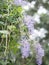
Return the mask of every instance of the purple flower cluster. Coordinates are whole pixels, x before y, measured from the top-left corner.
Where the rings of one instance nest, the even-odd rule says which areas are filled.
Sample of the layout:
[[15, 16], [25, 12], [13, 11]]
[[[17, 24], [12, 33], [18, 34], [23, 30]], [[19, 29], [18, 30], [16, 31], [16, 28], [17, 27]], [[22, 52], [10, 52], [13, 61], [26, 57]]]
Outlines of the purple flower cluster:
[[[33, 17], [28, 15], [24, 12], [23, 14], [25, 14], [23, 19], [23, 23], [27, 26], [28, 30], [28, 32], [31, 36], [34, 32], [34, 26], [35, 22], [33, 18]], [[20, 51], [21, 49], [22, 58], [27, 58], [29, 56], [30, 52], [30, 45], [27, 39], [26, 38], [22, 38], [21, 42], [21, 46]], [[44, 55], [44, 51], [40, 44], [38, 43], [36, 44], [35, 45], [36, 57], [36, 61], [38, 65], [41, 65], [42, 63], [42, 59]], [[17, 6], [21, 6], [23, 9], [24, 7], [25, 6], [30, 3], [24, 0], [14, 0], [14, 2]], [[28, 6], [27, 7], [28, 9]], [[22, 35], [23, 37], [23, 34]]]
[[27, 58], [29, 56], [30, 52], [30, 45], [28, 41], [26, 40], [28, 39], [23, 39], [21, 42], [21, 46], [22, 44], [21, 48], [22, 58]]
[[28, 4], [28, 2], [23, 0], [14, 0], [14, 4], [16, 4], [18, 6], [24, 6]]
[[24, 22], [26, 25], [28, 29], [29, 34], [33, 34], [34, 26], [35, 21], [34, 20], [32, 16], [26, 15], [24, 17]]
[[44, 55], [44, 51], [40, 44], [38, 42], [35, 47], [36, 51], [36, 63], [39, 65], [43, 64], [42, 63], [42, 59]]
[[14, 0], [14, 4], [19, 5], [21, 5], [22, 1], [23, 0]]

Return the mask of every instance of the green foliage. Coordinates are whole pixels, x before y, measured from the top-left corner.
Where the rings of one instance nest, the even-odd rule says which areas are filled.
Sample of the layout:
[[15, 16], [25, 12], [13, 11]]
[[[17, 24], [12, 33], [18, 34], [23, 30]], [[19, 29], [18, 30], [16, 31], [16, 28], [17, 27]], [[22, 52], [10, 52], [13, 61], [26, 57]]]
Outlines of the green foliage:
[[11, 42], [9, 44], [9, 48], [15, 55], [16, 53], [19, 49], [17, 48], [20, 46], [19, 43], [16, 42], [16, 40], [11, 40]]
[[[18, 19], [19, 19], [19, 16], [21, 18], [22, 17], [21, 11], [22, 11], [22, 8], [20, 6], [17, 6], [11, 3], [11, 2], [13, 2], [12, 0], [0, 0], [0, 55], [1, 56], [0, 59], [1, 59], [0, 61], [0, 65], [11, 65], [11, 64], [14, 65], [13, 61], [10, 60], [10, 58], [8, 57], [10, 53], [9, 52], [12, 52], [12, 54], [11, 55], [13, 54], [16, 55], [17, 52], [19, 49], [18, 48], [20, 46], [19, 44], [18, 41], [20, 39], [20, 28], [19, 28], [19, 20]], [[2, 55], [4, 55], [2, 56]], [[4, 58], [2, 59], [2, 58]], [[10, 62], [10, 61], [12, 61]], [[10, 61], [9, 60], [10, 60]]]

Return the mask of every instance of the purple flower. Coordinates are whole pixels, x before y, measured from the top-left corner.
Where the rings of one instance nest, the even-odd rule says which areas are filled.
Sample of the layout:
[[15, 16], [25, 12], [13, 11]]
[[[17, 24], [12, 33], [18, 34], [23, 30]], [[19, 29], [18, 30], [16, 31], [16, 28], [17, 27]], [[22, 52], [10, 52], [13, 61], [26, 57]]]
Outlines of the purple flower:
[[14, 0], [14, 4], [18, 5], [22, 5], [21, 4], [23, 0]]
[[43, 64], [42, 63], [42, 58], [36, 58], [36, 63], [39, 65]]
[[27, 58], [29, 56], [30, 50], [30, 45], [28, 41], [26, 40], [28, 39], [23, 39], [21, 42], [21, 46], [22, 44], [21, 48], [22, 58]]
[[32, 16], [27, 15], [25, 16], [24, 17], [24, 22], [26, 25], [28, 29], [29, 34], [33, 34], [34, 26], [35, 21], [34, 20]]
[[22, 0], [14, 0], [14, 4], [16, 4], [18, 6], [26, 6], [29, 2]]
[[35, 47], [36, 51], [36, 61], [38, 65], [41, 65], [42, 63], [42, 59], [44, 55], [44, 51], [42, 47], [38, 42]]

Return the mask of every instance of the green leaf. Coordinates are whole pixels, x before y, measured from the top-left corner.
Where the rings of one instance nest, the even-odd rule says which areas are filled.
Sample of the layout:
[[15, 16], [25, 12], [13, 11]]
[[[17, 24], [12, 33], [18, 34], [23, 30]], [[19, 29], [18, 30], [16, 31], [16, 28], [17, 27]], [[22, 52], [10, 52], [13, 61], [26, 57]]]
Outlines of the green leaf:
[[19, 43], [18, 43], [14, 40], [12, 40], [9, 44], [9, 48], [15, 55], [18, 50], [18, 46], [20, 46]]

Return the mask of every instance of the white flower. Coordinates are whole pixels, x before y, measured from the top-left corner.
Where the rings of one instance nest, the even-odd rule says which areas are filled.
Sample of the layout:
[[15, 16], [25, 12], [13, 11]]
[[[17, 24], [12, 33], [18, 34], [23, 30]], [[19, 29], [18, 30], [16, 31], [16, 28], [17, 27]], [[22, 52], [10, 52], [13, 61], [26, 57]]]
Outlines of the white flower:
[[35, 29], [34, 28], [33, 34], [29, 36], [30, 40], [35, 40], [38, 36], [39, 31]]
[[41, 38], [43, 38], [47, 35], [45, 35], [47, 32], [47, 30], [43, 28], [42, 27], [39, 31], [38, 36]]
[[44, 38], [46, 33], [48, 32], [43, 28], [41, 28], [39, 32], [39, 36], [40, 38]]
[[36, 22], [39, 23], [40, 23], [40, 16], [37, 14], [36, 13], [33, 17]]
[[30, 4], [30, 7], [33, 8], [34, 8], [36, 1], [32, 1]]
[[26, 6], [22, 6], [22, 8], [26, 11], [27, 11], [31, 8], [27, 5]]
[[35, 29], [33, 30], [33, 34], [31, 35], [29, 35], [30, 40], [35, 40], [37, 38], [41, 38], [41, 39], [45, 37], [47, 35], [44, 35], [48, 32], [43, 28], [39, 29], [41, 30], [37, 30]]
[[47, 12], [47, 10], [42, 6], [40, 6], [37, 12], [39, 15], [44, 14], [48, 13]]

